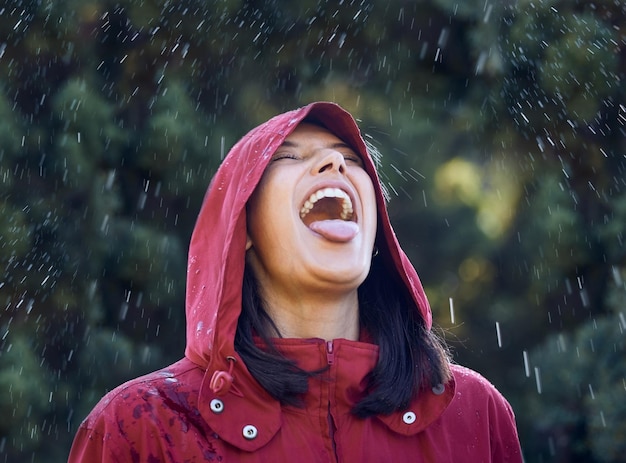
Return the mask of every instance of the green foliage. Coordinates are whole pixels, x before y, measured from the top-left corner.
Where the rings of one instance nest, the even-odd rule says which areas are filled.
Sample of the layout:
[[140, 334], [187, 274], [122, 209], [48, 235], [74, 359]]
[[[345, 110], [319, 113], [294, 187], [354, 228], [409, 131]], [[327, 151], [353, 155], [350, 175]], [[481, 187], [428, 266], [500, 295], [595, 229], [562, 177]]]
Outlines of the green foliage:
[[0, 262], [6, 265], [7, 263], [16, 258], [21, 258], [28, 253], [32, 245], [30, 237], [29, 228], [24, 212], [16, 209], [8, 202], [0, 200], [0, 243]]
[[[19, 114], [12, 110], [10, 102], [2, 90], [0, 93], [0, 120], [2, 120], [0, 127], [0, 165], [5, 165], [6, 161], [13, 160], [20, 152], [23, 134], [23, 122], [19, 119]], [[3, 174], [3, 182], [8, 181], [4, 178], [7, 176]]]
[[210, 168], [217, 164], [214, 159], [207, 158], [208, 124], [200, 118], [194, 107], [187, 91], [180, 82], [175, 81], [164, 87], [163, 91], [151, 101], [152, 114], [141, 137], [144, 141], [136, 158], [137, 165], [150, 173], [154, 178], [163, 179], [165, 187], [177, 196], [192, 193], [201, 194], [210, 179]]
[[0, 436], [11, 436], [11, 445], [17, 449], [36, 447], [43, 438], [43, 431], [39, 417], [46, 412], [52, 389], [45, 371], [40, 366], [40, 360], [37, 352], [33, 349], [34, 345], [23, 335], [9, 336], [9, 341], [1, 352], [0, 361], [0, 412], [5, 419], [0, 425]]
[[[588, 322], [572, 333], [564, 333], [548, 338], [543, 345], [535, 349], [531, 356], [532, 365], [539, 376], [539, 393], [527, 396], [529, 410], [536, 419], [534, 426], [535, 438], [529, 442], [537, 443], [529, 446], [531, 456], [535, 451], [547, 458], [551, 451], [540, 443], [552, 444], [553, 459], [543, 461], [577, 461], [582, 458], [592, 458], [596, 461], [605, 462], [619, 461], [626, 450], [626, 390], [623, 385], [626, 374], [626, 364], [623, 360], [626, 353], [624, 312]], [[623, 301], [625, 289], [622, 282], [621, 288], [613, 288], [613, 292]], [[615, 304], [614, 310], [622, 310], [623, 306]]]
[[64, 183], [74, 190], [82, 191], [89, 188], [99, 166], [103, 164], [111, 165], [119, 161], [125, 134], [116, 123], [113, 105], [92, 90], [85, 80], [69, 80], [58, 92], [52, 101], [52, 110], [58, 121], [59, 132], [55, 136], [53, 148], [57, 155], [54, 159], [54, 169], [62, 173]]
[[[64, 461], [76, 426], [101, 395], [123, 381], [178, 359], [183, 354], [185, 249], [206, 188], [222, 156], [247, 130], [278, 112], [315, 100], [333, 100], [347, 107], [359, 120], [368, 141], [382, 153], [380, 174], [390, 192], [392, 221], [405, 250], [419, 270], [439, 324], [443, 325], [460, 361], [481, 371], [503, 391], [516, 410], [527, 461], [547, 461], [560, 446], [564, 438], [572, 453], [589, 461], [618, 461], [623, 453], [623, 345], [614, 320], [623, 316], [621, 282], [625, 259], [624, 128], [624, 5], [617, 1], [537, 0], [502, 2], [439, 0], [368, 2], [216, 0], [212, 1], [120, 0], [0, 2], [0, 267], [0, 327], [0, 383], [11, 391], [0, 403], [7, 419], [0, 436], [0, 456], [9, 461]], [[530, 351], [544, 381], [541, 396], [521, 368], [522, 351]]]
[[607, 23], [590, 14], [581, 15], [573, 14], [561, 18], [561, 24], [554, 25], [565, 33], [547, 45], [539, 70], [539, 77], [542, 85], [552, 97], [563, 101], [569, 115], [578, 122], [591, 121], [603, 104], [605, 99], [614, 94], [619, 85], [618, 70], [619, 63], [614, 44], [620, 39]]

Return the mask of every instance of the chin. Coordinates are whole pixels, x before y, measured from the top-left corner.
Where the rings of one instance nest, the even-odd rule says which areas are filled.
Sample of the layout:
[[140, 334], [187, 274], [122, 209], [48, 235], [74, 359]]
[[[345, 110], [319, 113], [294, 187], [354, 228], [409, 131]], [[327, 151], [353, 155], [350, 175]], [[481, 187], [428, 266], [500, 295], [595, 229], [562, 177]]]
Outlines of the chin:
[[318, 261], [317, 266], [318, 268], [316, 272], [320, 279], [324, 281], [331, 281], [340, 284], [349, 284], [354, 283], [357, 287], [364, 281], [368, 274], [370, 268], [369, 261], [366, 266], [362, 261], [356, 262], [352, 265], [345, 260], [335, 257], [327, 263]]

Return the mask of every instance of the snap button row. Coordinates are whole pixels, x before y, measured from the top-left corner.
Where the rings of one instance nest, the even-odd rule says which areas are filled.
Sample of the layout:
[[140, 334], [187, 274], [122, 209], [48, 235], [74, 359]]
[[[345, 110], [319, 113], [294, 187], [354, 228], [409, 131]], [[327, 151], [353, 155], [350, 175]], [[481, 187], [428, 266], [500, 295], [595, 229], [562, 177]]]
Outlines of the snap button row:
[[404, 414], [402, 418], [402, 419], [405, 424], [413, 424], [416, 420], [416, 415], [414, 412], [410, 411], [405, 413]]
[[243, 429], [243, 437], [249, 440], [251, 440], [257, 437], [258, 433], [258, 432], [257, 428], [253, 425], [245, 425]]
[[222, 401], [219, 399], [212, 399], [210, 403], [210, 407], [213, 412], [217, 414], [222, 413], [224, 409], [224, 405]]

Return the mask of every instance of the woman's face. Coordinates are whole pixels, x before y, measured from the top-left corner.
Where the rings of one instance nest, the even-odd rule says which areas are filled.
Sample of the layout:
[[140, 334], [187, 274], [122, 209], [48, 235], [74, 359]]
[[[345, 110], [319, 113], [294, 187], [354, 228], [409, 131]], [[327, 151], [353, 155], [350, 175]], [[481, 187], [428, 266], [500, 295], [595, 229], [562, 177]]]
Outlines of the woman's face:
[[363, 282], [369, 271], [377, 224], [377, 213], [374, 189], [370, 178], [363, 168], [361, 158], [348, 145], [323, 127], [303, 122], [286, 139], [276, 152], [248, 203], [248, 247], [247, 258], [260, 285], [266, 290], [277, 290], [295, 293], [304, 289], [355, 290]]

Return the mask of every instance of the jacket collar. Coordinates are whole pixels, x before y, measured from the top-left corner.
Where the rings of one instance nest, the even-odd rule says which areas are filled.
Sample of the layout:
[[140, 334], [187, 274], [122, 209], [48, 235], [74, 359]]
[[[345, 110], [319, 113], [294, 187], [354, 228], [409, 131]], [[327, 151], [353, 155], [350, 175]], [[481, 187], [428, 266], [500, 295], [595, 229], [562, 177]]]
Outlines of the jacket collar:
[[[223, 394], [217, 395], [209, 385], [212, 375], [210, 371], [206, 372], [199, 393], [199, 412], [215, 433], [230, 444], [245, 451], [254, 451], [266, 445], [281, 428], [282, 405], [273, 398], [258, 384], [241, 363], [235, 363], [232, 369], [233, 383]], [[366, 378], [378, 360], [378, 346], [369, 343], [342, 339], [333, 341], [332, 366], [328, 364], [328, 351], [325, 341], [318, 339], [278, 339], [275, 343], [284, 355], [296, 361], [300, 367], [310, 371], [326, 369], [319, 377], [310, 379], [308, 394], [304, 397], [305, 409], [315, 413], [320, 406], [319, 388], [333, 387], [333, 411], [345, 417], [358, 400], [366, 394]], [[380, 420], [393, 432], [407, 436], [414, 435], [422, 431], [436, 420], [452, 401], [455, 393], [455, 384], [453, 379], [444, 386], [423, 391], [415, 397], [405, 410], [386, 415], [380, 415], [370, 419]], [[327, 405], [323, 403], [321, 412], [325, 414]]]

